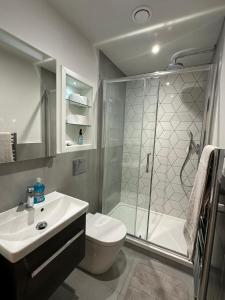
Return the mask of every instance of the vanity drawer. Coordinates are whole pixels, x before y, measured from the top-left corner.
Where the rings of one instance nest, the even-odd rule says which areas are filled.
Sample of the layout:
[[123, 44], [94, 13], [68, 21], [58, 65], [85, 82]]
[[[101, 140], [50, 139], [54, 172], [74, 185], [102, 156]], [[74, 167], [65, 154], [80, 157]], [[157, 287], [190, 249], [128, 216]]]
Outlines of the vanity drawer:
[[[8, 294], [10, 300], [47, 300], [51, 295], [73, 270], [85, 256], [85, 229], [86, 215], [84, 214], [72, 223], [21, 260], [14, 264], [7, 261], [5, 267], [8, 267], [7, 273], [8, 275]], [[12, 296], [9, 292], [10, 290], [13, 295]]]
[[27, 271], [27, 283], [24, 291], [23, 300], [33, 299], [31, 300], [47, 299], [67, 277], [83, 258], [85, 254], [85, 215], [75, 221], [62, 231], [26, 257], [24, 261]]
[[57, 234], [43, 244], [28, 255], [24, 258], [24, 263], [26, 266], [29, 272], [30, 273], [34, 272], [38, 267], [44, 263], [60, 249], [69, 241], [73, 239], [76, 235], [83, 231], [83, 235], [85, 234], [84, 229], [85, 231], [85, 215], [83, 215], [80, 217], [72, 223]]

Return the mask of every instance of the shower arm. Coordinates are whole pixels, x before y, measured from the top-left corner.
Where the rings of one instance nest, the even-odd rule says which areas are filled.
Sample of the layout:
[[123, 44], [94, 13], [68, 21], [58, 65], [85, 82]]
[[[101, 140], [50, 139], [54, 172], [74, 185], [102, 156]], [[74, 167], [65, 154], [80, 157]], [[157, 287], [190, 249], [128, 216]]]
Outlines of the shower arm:
[[183, 58], [185, 57], [194, 55], [207, 53], [214, 52], [216, 48], [216, 46], [212, 48], [200, 49], [192, 48], [181, 50], [173, 54], [170, 60], [170, 64], [175, 65], [177, 64], [177, 59]]

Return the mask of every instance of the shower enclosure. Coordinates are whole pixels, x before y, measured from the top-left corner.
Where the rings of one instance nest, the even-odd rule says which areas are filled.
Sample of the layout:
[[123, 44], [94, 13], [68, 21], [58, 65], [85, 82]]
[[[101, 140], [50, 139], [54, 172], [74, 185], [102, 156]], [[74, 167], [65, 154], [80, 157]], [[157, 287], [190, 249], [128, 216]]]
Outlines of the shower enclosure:
[[190, 194], [197, 168], [199, 155], [196, 149], [200, 149], [203, 124], [209, 66], [197, 67], [174, 71], [168, 71], [104, 81], [104, 115], [103, 138], [103, 172], [102, 205], [103, 213], [110, 215], [124, 222], [130, 235], [149, 242], [154, 245], [186, 256], [186, 243], [183, 236], [183, 228]]

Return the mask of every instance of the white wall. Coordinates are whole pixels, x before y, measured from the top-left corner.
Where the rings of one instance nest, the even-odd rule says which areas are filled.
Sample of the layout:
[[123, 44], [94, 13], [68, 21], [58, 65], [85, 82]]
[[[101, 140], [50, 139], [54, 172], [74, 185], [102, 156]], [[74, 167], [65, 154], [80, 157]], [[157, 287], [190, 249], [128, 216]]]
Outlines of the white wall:
[[90, 80], [91, 81], [97, 80], [97, 63], [96, 54], [93, 47], [91, 45], [77, 30], [68, 23], [48, 4], [46, 0], [0, 0], [0, 27], [29, 43], [35, 47], [60, 60], [64, 65]]
[[225, 27], [224, 25], [220, 38], [219, 42], [215, 59], [215, 64], [217, 65], [218, 71], [218, 80], [216, 88], [215, 99], [215, 106], [213, 122], [212, 127], [212, 134], [211, 143], [216, 146], [223, 148], [225, 148]]
[[[91, 43], [76, 30], [74, 26], [71, 25], [65, 20], [48, 4], [46, 0], [0, 0], [0, 28], [5, 30], [44, 52], [57, 59], [58, 63], [63, 65], [84, 77], [90, 81], [97, 85], [98, 75], [98, 65], [97, 54]], [[60, 132], [59, 121], [57, 131]], [[58, 80], [58, 85], [61, 83]], [[57, 142], [60, 143], [59, 138]], [[58, 151], [60, 148], [58, 144]]]

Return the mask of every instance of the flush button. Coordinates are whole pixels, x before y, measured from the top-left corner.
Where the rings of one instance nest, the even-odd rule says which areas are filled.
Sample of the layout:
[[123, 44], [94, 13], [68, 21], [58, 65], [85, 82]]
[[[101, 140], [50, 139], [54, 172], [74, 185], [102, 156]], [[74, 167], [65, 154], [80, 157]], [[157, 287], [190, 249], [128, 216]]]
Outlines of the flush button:
[[73, 176], [76, 176], [87, 172], [87, 163], [86, 159], [82, 158], [80, 159], [73, 160]]

